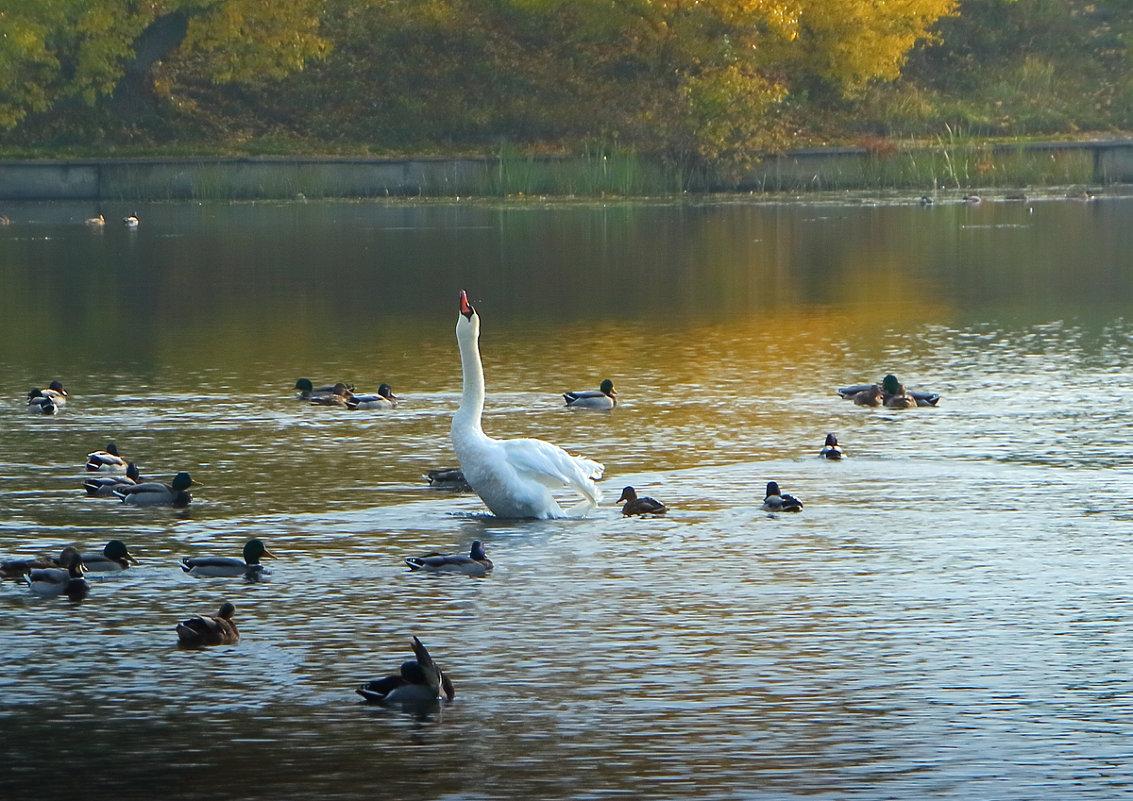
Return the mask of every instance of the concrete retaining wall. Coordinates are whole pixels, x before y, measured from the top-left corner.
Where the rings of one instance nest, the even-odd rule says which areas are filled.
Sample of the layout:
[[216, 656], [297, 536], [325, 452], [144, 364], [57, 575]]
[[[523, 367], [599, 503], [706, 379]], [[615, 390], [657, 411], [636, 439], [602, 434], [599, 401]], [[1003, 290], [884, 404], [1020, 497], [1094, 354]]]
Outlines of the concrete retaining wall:
[[[120, 200], [294, 198], [299, 197], [449, 196], [479, 194], [496, 183], [501, 164], [494, 158], [339, 159], [262, 158], [52, 160], [0, 160], [0, 200]], [[797, 151], [764, 159], [739, 186], [718, 188], [773, 191], [786, 189], [873, 188], [887, 184], [880, 167], [887, 158], [913, 158], [918, 151], [900, 151], [888, 156], [858, 148]], [[1050, 154], [1051, 159], [1068, 156], [1092, 160], [1093, 183], [1133, 183], [1133, 141], [1062, 143], [990, 148], [990, 152], [1038, 155]], [[934, 151], [925, 150], [925, 157], [933, 157]]]

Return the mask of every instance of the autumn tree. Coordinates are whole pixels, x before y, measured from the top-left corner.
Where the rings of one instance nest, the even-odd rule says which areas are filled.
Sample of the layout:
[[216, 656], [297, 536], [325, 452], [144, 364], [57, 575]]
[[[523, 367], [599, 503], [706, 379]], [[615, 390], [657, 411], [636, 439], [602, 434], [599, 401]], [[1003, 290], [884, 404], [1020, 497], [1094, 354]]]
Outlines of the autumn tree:
[[328, 43], [318, 35], [318, 0], [155, 0], [143, 3], [122, 3], [117, 0], [36, 0], [32, 2], [0, 2], [0, 128], [11, 128], [30, 113], [44, 111], [61, 102], [75, 99], [92, 106], [98, 99], [115, 96], [128, 112], [153, 93], [171, 93], [179, 76], [193, 70], [213, 81], [224, 83], [285, 74], [300, 67], [309, 59], [325, 53]]

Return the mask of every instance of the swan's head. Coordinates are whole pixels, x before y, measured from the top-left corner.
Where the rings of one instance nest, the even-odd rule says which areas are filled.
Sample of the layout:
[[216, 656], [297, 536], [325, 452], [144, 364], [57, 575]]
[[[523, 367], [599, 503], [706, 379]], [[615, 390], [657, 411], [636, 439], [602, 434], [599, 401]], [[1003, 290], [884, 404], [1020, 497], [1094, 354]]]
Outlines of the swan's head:
[[474, 307], [469, 303], [466, 291], [461, 289], [460, 296], [460, 312], [466, 319], [471, 320], [476, 313]]

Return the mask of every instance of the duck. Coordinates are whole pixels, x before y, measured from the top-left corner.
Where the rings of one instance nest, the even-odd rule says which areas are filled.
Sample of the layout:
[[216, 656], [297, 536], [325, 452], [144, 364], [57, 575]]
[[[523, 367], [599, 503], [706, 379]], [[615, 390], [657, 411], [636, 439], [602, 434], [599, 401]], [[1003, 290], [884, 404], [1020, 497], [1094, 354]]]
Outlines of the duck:
[[481, 541], [477, 540], [472, 543], [468, 556], [443, 554], [435, 552], [419, 557], [409, 557], [404, 560], [412, 571], [421, 570], [426, 572], [445, 573], [456, 573], [483, 578], [493, 568], [493, 564], [484, 551]]
[[149, 481], [115, 489], [112, 491], [125, 503], [138, 506], [171, 506], [175, 508], [186, 508], [193, 498], [187, 490], [193, 483], [189, 472], [179, 472], [169, 485], [154, 481]]
[[49, 558], [45, 556], [14, 558], [0, 562], [0, 579], [8, 579], [19, 580], [33, 570], [41, 570], [67, 568], [73, 555], [79, 555], [78, 550], [71, 545], [63, 549], [59, 558]]
[[333, 406], [337, 406], [343, 408], [348, 408], [348, 403], [353, 397], [351, 386], [340, 382], [326, 392], [318, 391], [313, 391], [307, 398], [308, 402], [314, 405]]
[[90, 217], [85, 220], [86, 225], [94, 227], [103, 227], [105, 224], [105, 220], [104, 215], [100, 213], [100, 214]]
[[266, 571], [260, 563], [261, 558], [276, 558], [275, 554], [269, 551], [260, 539], [256, 538], [248, 541], [243, 547], [242, 558], [210, 556], [184, 557], [181, 561], [181, 568], [188, 574], [198, 578], [211, 577], [242, 577], [252, 580], [258, 580]]
[[80, 601], [89, 594], [89, 586], [83, 578], [84, 566], [81, 556], [77, 550], [64, 551], [67, 557], [66, 563], [63, 567], [31, 568], [26, 575], [25, 580], [31, 592], [42, 597], [53, 597], [66, 594], [71, 601]]
[[352, 391], [352, 386], [341, 382], [331, 385], [315, 388], [312, 381], [306, 378], [301, 378], [296, 381], [295, 387], [297, 399], [308, 400], [313, 396], [320, 395], [334, 394], [336, 390], [341, 387]]
[[[54, 380], [45, 388], [31, 390], [28, 394], [29, 406], [37, 406], [44, 407], [38, 410], [42, 414], [52, 414], [64, 408], [67, 402], [68, 394], [60, 381]], [[46, 407], [55, 407], [49, 412]]]
[[889, 374], [884, 377], [882, 384], [882, 392], [883, 404], [886, 408], [901, 409], [918, 407], [918, 403], [915, 397], [908, 393], [895, 375]]
[[452, 442], [466, 480], [492, 513], [499, 518], [523, 518], [548, 519], [568, 516], [551, 494], [551, 489], [568, 488], [582, 495], [584, 499], [570, 507], [569, 513], [584, 515], [600, 502], [601, 494], [596, 482], [602, 477], [605, 466], [588, 458], [572, 455], [556, 445], [534, 438], [496, 439], [484, 434], [482, 423], [485, 395], [485, 381], [479, 349], [480, 319], [463, 289], [460, 294], [456, 334], [461, 360], [463, 389], [460, 406], [453, 416], [450, 430]]
[[115, 491], [121, 489], [141, 483], [140, 470], [134, 462], [128, 462], [125, 475], [101, 475], [88, 479], [82, 483], [88, 497], [115, 497]]
[[611, 410], [617, 405], [617, 399], [612, 380], [607, 378], [602, 381], [598, 390], [568, 392], [562, 393], [567, 407], [603, 410]]
[[379, 679], [372, 680], [361, 685], [356, 692], [367, 701], [389, 707], [397, 707], [411, 711], [423, 711], [435, 705], [442, 696], [450, 701], [456, 696], [453, 683], [434, 661], [425, 647], [415, 635], [411, 644], [416, 659], [402, 663], [398, 673]]
[[28, 411], [33, 414], [50, 415], [55, 415], [61, 408], [50, 398], [42, 394], [42, 390], [34, 389], [28, 393]]
[[880, 386], [876, 384], [862, 384], [839, 388], [837, 391], [842, 398], [852, 400], [856, 405], [867, 406], [880, 406], [882, 401], [882, 391]]
[[393, 409], [400, 398], [393, 394], [392, 388], [388, 383], [384, 383], [379, 386], [377, 393], [365, 394], [352, 394], [346, 401], [346, 407], [353, 410], [362, 409]]
[[129, 551], [126, 545], [121, 540], [110, 540], [100, 552], [85, 552], [81, 554], [82, 563], [88, 572], [116, 572], [128, 569], [131, 564], [137, 565], [138, 561]]
[[428, 470], [425, 477], [430, 487], [437, 489], [457, 491], [472, 491], [459, 467]]
[[826, 459], [835, 460], [841, 459], [845, 455], [844, 450], [838, 443], [836, 435], [832, 433], [827, 433], [824, 445], [819, 452], [819, 456]]
[[120, 473], [125, 471], [128, 465], [127, 461], [122, 458], [115, 443], [109, 441], [105, 450], [91, 452], [87, 454], [86, 470], [92, 472]]
[[198, 648], [208, 646], [235, 644], [239, 639], [239, 631], [233, 619], [235, 607], [231, 602], [225, 602], [220, 607], [215, 617], [199, 616], [185, 620], [177, 624], [176, 629], [180, 646], [186, 648]]
[[798, 512], [802, 510], [803, 504], [800, 500], [788, 494], [781, 493], [779, 485], [774, 481], [768, 481], [766, 489], [766, 493], [762, 509], [769, 512]]
[[621, 511], [624, 516], [652, 514], [658, 515], [666, 513], [669, 509], [664, 504], [650, 497], [645, 496], [639, 497], [633, 486], [626, 486], [617, 502], [625, 502]]
[[135, 214], [131, 214], [125, 217], [122, 220], [126, 228], [135, 229], [139, 226], [139, 219]]

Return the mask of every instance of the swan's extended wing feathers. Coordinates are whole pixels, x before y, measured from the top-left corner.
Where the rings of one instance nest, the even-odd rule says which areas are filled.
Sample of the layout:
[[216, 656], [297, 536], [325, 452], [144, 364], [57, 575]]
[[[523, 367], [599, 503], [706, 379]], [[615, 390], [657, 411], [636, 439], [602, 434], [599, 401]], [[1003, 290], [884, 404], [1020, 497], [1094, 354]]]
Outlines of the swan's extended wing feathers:
[[541, 440], [525, 438], [500, 441], [506, 453], [508, 463], [519, 473], [538, 481], [551, 489], [558, 489], [565, 485], [574, 487], [597, 503], [599, 495], [593, 483], [602, 477], [604, 466], [597, 462], [578, 456], [573, 456], [557, 446]]

